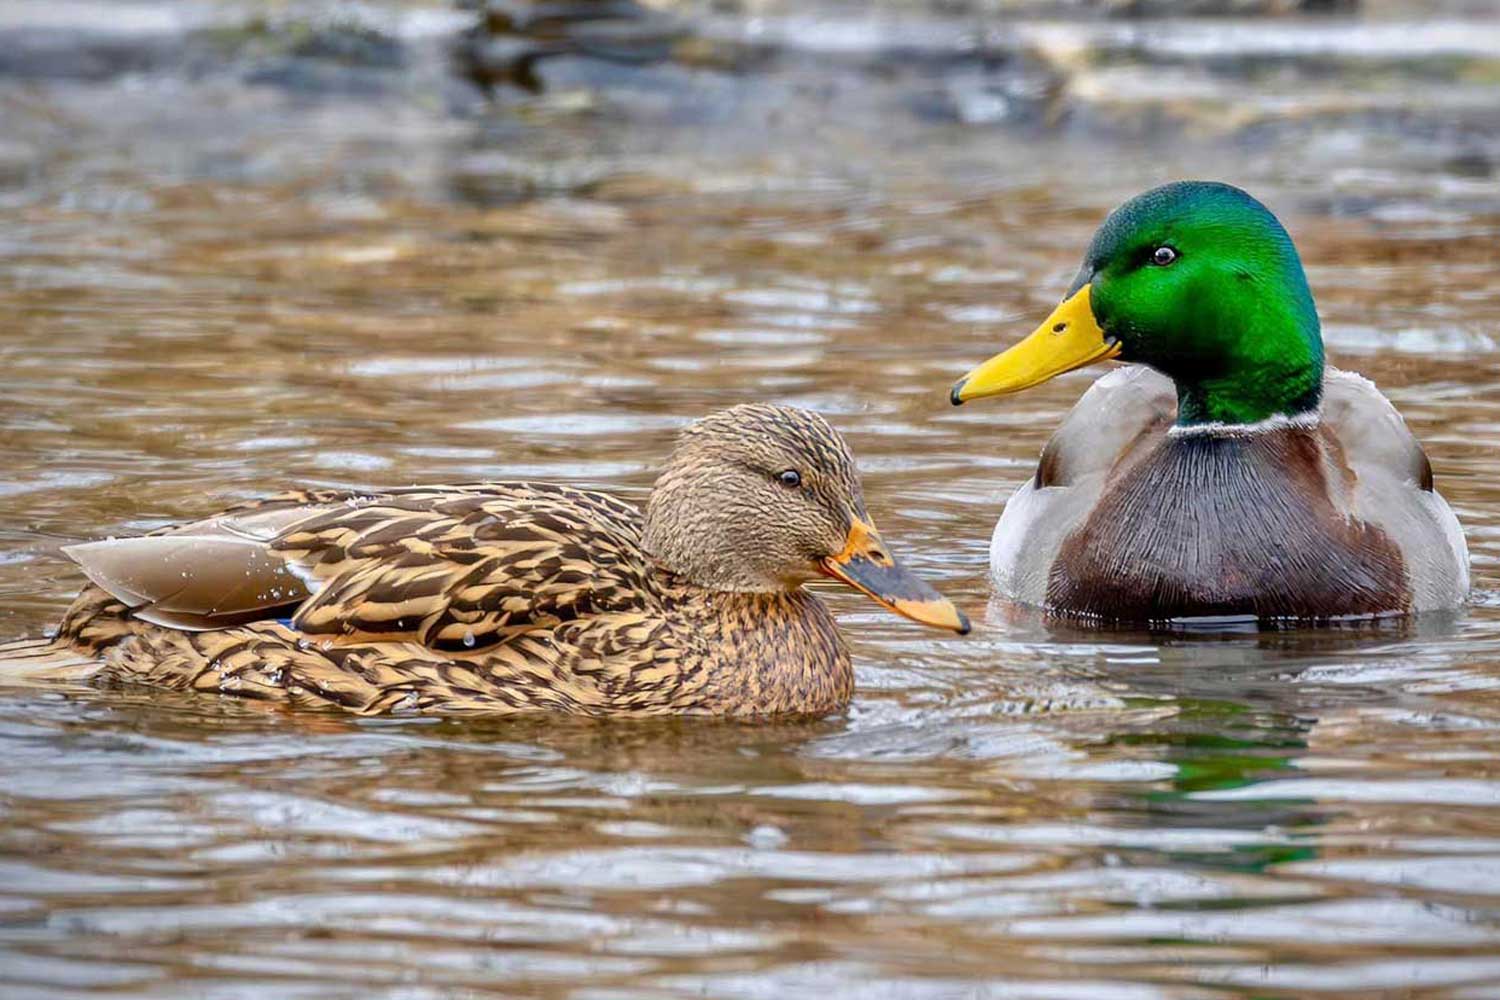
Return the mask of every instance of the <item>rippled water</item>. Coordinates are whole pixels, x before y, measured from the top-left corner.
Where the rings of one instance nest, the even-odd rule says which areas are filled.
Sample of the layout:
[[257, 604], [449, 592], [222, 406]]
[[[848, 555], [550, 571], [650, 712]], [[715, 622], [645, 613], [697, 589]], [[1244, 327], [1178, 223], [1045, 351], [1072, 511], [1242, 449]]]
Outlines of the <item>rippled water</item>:
[[[893, 545], [979, 619], [972, 637], [945, 639], [830, 591], [857, 654], [858, 696], [847, 715], [807, 724], [364, 720], [149, 692], [0, 687], [0, 988], [5, 997], [902, 997], [1500, 996], [1500, 352], [1500, 193], [1494, 172], [1496, 64], [1482, 60], [1487, 20], [1440, 32], [1265, 21], [1237, 35], [1169, 24], [1121, 41], [1118, 27], [1037, 25], [1012, 56], [941, 60], [947, 24], [893, 38], [877, 23], [766, 21], [752, 33], [791, 46], [756, 72], [560, 63], [548, 94], [478, 107], [415, 53], [395, 77], [312, 89], [172, 64], [96, 79], [0, 78], [0, 637], [39, 632], [80, 584], [58, 544], [144, 530], [290, 483], [369, 485], [526, 476], [642, 494], [676, 427], [711, 408], [760, 397], [821, 409], [851, 438], [873, 513]], [[987, 542], [1000, 505], [1091, 376], [1082, 372], [1016, 398], [949, 408], [948, 383], [1050, 309], [1104, 210], [1149, 182], [1185, 175], [1245, 183], [1279, 210], [1304, 252], [1336, 362], [1374, 377], [1406, 413], [1467, 529], [1477, 585], [1473, 608], [1400, 627], [1175, 636], [1070, 630], [984, 603]], [[1029, 79], [1071, 66], [1057, 108], [1014, 114]], [[1227, 37], [1250, 68], [1183, 60], [1183, 48]], [[1246, 120], [1226, 123], [1216, 99], [1253, 91], [1264, 99]], [[1067, 39], [1120, 46], [1109, 59], [1067, 62]], [[1363, 47], [1362, 63], [1329, 69], [1323, 54]]]

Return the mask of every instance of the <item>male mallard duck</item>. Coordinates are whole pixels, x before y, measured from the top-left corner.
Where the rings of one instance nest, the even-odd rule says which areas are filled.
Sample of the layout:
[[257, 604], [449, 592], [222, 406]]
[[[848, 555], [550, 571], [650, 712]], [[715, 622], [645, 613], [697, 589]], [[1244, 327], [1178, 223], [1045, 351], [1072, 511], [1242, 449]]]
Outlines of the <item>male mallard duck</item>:
[[1429, 461], [1390, 402], [1365, 378], [1325, 367], [1319, 321], [1298, 254], [1281, 223], [1249, 194], [1225, 184], [1183, 181], [1145, 192], [1113, 212], [1095, 234], [1075, 283], [1055, 311], [1027, 338], [969, 373], [952, 388], [953, 403], [1026, 389], [1073, 369], [1111, 358], [1140, 363], [1106, 374], [1087, 391], [1046, 446], [1034, 477], [1011, 497], [993, 535], [990, 564], [998, 592], [1018, 602], [1101, 619], [1142, 621], [1205, 616], [1312, 619], [1423, 611], [1461, 605], [1469, 588], [1467, 549], [1456, 517], [1434, 488]]
[[93, 658], [106, 679], [338, 707], [361, 713], [550, 710], [590, 715], [705, 714], [744, 716], [827, 713], [844, 707], [853, 692], [850, 656], [826, 607], [801, 586], [818, 575], [835, 577], [909, 619], [963, 633], [970, 627], [962, 612], [895, 562], [867, 515], [857, 471], [843, 438], [813, 412], [771, 405], [743, 405], [703, 418], [683, 433], [643, 512], [609, 495], [557, 485], [496, 483], [355, 493], [319, 489], [282, 494], [148, 536], [75, 545], [64, 550], [93, 582], [74, 602], [51, 644], [31, 655]]

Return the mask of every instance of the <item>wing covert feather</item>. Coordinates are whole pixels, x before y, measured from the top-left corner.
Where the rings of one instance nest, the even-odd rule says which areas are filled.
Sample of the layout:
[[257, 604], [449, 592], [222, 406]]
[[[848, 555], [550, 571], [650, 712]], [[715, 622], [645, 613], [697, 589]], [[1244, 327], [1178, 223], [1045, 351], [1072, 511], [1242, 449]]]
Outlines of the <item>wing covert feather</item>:
[[492, 645], [534, 628], [552, 626], [589, 614], [641, 609], [655, 591], [640, 543], [640, 512], [608, 496], [561, 486], [518, 483], [434, 490], [414, 489], [361, 498], [299, 523], [276, 539], [271, 548], [318, 585], [317, 593], [297, 610], [293, 625], [301, 632], [346, 641], [408, 639], [438, 650], [457, 651]]

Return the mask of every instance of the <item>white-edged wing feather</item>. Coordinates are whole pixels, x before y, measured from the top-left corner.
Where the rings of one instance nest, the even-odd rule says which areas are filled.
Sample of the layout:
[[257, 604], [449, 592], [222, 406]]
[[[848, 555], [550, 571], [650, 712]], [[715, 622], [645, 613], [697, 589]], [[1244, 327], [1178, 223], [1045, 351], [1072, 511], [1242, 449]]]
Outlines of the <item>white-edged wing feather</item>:
[[246, 512], [196, 522], [153, 535], [88, 542], [65, 547], [62, 552], [77, 563], [90, 580], [130, 608], [135, 617], [155, 624], [192, 631], [221, 628], [265, 617], [268, 610], [299, 605], [314, 592], [283, 556], [271, 549], [270, 544], [284, 529], [328, 509], [324, 504]]

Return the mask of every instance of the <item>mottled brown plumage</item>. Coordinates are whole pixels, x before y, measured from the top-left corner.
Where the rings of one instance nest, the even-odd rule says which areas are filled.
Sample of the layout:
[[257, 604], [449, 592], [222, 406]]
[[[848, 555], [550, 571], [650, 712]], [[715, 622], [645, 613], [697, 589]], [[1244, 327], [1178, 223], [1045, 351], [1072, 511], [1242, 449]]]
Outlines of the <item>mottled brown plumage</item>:
[[84, 544], [67, 550], [93, 581], [71, 606], [52, 645], [58, 656], [87, 656], [98, 679], [340, 708], [368, 715], [399, 710], [453, 713], [546, 710], [595, 715], [714, 714], [732, 715], [823, 714], [844, 707], [853, 692], [849, 654], [826, 608], [800, 585], [820, 573], [837, 576], [910, 617], [963, 631], [968, 625], [956, 610], [890, 560], [870, 527], [852, 460], [840, 436], [815, 413], [753, 404], [711, 415], [686, 431], [653, 492], [647, 513], [608, 495], [551, 484], [491, 483], [359, 493], [315, 490], [282, 494], [142, 538]]

